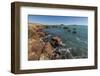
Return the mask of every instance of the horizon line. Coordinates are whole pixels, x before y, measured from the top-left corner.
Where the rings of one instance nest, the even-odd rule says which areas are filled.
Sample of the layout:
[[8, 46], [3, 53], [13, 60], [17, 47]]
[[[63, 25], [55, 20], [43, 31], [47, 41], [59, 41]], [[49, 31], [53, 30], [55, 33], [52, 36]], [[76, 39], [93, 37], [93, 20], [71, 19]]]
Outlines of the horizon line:
[[[55, 25], [62, 25], [60, 24], [67, 25], [83, 25], [81, 24], [62, 24], [64, 23], [58, 24], [48, 24], [38, 23], [28, 22], [28, 24], [36, 24], [47, 25], [52, 25], [50, 26]], [[88, 25], [84, 25], [82, 26], [86, 26]]]

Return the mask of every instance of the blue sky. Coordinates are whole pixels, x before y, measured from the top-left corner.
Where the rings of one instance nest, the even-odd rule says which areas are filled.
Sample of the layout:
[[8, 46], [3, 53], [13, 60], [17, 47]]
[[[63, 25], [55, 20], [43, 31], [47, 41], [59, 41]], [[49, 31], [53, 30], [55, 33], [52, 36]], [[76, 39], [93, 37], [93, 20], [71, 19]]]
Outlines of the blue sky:
[[46, 24], [50, 25], [51, 23], [51, 25], [55, 24], [53, 25], [58, 24], [71, 25], [75, 24], [76, 25], [88, 25], [88, 18], [86, 17], [82, 17], [68, 16], [51, 16], [47, 15], [49, 16], [43, 15], [29, 15], [28, 18], [28, 22], [31, 23], [37, 23]]

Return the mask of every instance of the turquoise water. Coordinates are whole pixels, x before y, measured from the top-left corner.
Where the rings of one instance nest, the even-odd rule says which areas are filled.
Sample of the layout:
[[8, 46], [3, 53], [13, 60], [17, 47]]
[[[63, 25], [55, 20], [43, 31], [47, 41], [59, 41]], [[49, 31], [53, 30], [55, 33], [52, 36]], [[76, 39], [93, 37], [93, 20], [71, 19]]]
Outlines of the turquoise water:
[[[88, 37], [87, 32], [88, 32], [88, 28], [89, 27], [85, 26], [78, 25], [74, 26], [73, 25], [71, 26], [72, 25], [68, 26], [68, 29], [58, 28], [54, 28], [44, 29], [44, 31], [49, 33], [49, 34], [53, 36], [57, 36], [61, 38], [62, 41], [65, 45], [64, 49], [65, 48], [72, 48], [72, 51], [71, 51], [74, 57], [75, 56], [79, 56], [80, 58], [84, 57], [87, 58], [88, 56], [87, 57], [88, 53], [88, 48], [87, 50], [88, 44], [88, 39], [87, 41]], [[78, 33], [71, 33], [73, 32], [73, 28], [77, 28], [76, 29], [75, 31]], [[69, 33], [68, 30], [71, 30]]]

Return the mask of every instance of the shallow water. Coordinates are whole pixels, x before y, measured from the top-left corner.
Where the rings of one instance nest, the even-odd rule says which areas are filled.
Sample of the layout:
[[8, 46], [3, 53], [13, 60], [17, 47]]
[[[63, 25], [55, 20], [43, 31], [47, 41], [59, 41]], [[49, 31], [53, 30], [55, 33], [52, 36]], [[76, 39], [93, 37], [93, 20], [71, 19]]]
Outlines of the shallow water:
[[42, 31], [47, 32], [51, 35], [53, 36], [57, 36], [61, 38], [62, 41], [65, 45], [64, 49], [65, 48], [71, 48], [74, 50], [70, 52], [73, 54], [71, 55], [76, 56], [82, 58], [83, 55], [85, 58], [86, 58], [88, 54], [88, 48], [87, 50], [88, 45], [87, 40], [88, 42], [87, 37], [87, 28], [86, 27], [84, 28], [78, 28], [77, 30], [77, 34], [73, 34], [72, 32], [68, 32], [68, 30], [67, 29], [57, 28], [44, 29], [44, 30]]

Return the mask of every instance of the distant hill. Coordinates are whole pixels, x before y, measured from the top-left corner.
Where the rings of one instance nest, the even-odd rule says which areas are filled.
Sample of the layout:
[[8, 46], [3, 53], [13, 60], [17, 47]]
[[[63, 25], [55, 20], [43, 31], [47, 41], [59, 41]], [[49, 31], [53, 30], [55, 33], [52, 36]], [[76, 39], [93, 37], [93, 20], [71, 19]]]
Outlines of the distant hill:
[[30, 25], [42, 25], [44, 24], [36, 23], [27, 23]]

